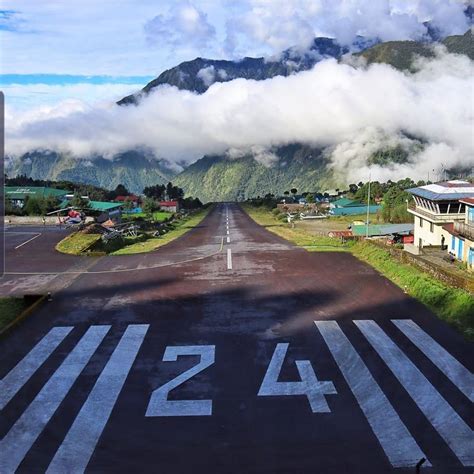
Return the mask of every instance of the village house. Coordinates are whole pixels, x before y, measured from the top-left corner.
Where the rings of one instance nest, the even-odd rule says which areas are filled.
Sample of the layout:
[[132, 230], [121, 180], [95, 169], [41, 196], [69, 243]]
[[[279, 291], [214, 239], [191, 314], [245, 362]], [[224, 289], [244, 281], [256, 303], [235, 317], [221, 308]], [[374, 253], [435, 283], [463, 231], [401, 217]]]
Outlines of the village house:
[[439, 246], [447, 249], [452, 237], [449, 230], [450, 223], [453, 229], [456, 224], [466, 222], [466, 199], [474, 198], [474, 185], [466, 181], [454, 180], [414, 188], [407, 190], [414, 196], [414, 203], [408, 207], [408, 212], [415, 216], [414, 223], [414, 253], [419, 253], [425, 246]]
[[179, 202], [176, 200], [170, 200], [168, 201], [160, 201], [158, 204], [161, 210], [170, 212], [174, 213], [179, 211], [180, 205], [179, 207]]
[[464, 220], [456, 221], [450, 224], [446, 224], [443, 228], [450, 234], [451, 238], [448, 244], [449, 248], [449, 253], [455, 258], [465, 263], [470, 271], [474, 271], [474, 198], [467, 198], [460, 200], [460, 203], [465, 205], [465, 214]]

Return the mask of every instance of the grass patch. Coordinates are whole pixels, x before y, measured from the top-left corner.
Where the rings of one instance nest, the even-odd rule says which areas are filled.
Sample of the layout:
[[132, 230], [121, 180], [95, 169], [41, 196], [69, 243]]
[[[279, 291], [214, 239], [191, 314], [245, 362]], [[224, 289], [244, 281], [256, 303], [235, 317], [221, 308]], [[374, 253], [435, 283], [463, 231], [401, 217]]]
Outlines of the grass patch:
[[211, 207], [207, 207], [196, 212], [174, 223], [174, 228], [162, 236], [150, 238], [142, 242], [133, 243], [132, 245], [128, 245], [110, 254], [111, 255], [127, 255], [151, 252], [183, 235], [193, 228], [197, 226], [204, 218], [208, 213]]
[[81, 255], [86, 250], [100, 240], [101, 235], [97, 234], [86, 234], [79, 232], [71, 234], [61, 241], [56, 245], [56, 250], [62, 253], [73, 255]]
[[274, 214], [264, 207], [257, 207], [246, 204], [242, 204], [243, 208], [255, 222], [265, 227], [270, 231], [279, 236], [299, 246], [305, 247], [309, 251], [331, 251], [342, 252], [350, 250], [351, 242], [345, 244], [339, 239], [322, 236], [316, 236], [303, 229], [297, 227], [293, 228], [286, 222], [284, 222]]
[[403, 264], [392, 257], [388, 251], [366, 242], [360, 241], [352, 249], [354, 255], [361, 260], [369, 264], [400, 287], [405, 288], [408, 293], [429, 308], [442, 319], [456, 327], [469, 339], [474, 340], [474, 298], [466, 291], [445, 285], [430, 275], [409, 264]]
[[[171, 217], [172, 217], [173, 213], [162, 211], [156, 211], [153, 213], [152, 220], [155, 222], [162, 222]], [[143, 212], [139, 212], [141, 213], [125, 214], [125, 212], [122, 216], [123, 220], [133, 220], [131, 221], [138, 219], [146, 219], [149, 217]]]
[[16, 298], [2, 297], [0, 300], [0, 332], [18, 316], [19, 316], [21, 312], [25, 310], [27, 306], [27, 304], [23, 298]]

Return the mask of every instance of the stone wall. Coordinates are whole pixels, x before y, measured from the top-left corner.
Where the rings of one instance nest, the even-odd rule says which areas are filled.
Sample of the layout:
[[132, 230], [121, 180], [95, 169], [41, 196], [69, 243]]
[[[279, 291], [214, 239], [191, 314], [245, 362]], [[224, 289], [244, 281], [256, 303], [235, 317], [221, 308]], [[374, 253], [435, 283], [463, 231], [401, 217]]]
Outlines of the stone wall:
[[458, 288], [463, 289], [474, 294], [474, 279], [468, 275], [464, 276], [460, 274], [449, 272], [449, 271], [423, 259], [417, 256], [400, 249], [386, 245], [380, 242], [372, 241], [369, 242], [380, 247], [389, 252], [391, 256], [403, 263], [408, 263], [427, 273], [446, 284]]

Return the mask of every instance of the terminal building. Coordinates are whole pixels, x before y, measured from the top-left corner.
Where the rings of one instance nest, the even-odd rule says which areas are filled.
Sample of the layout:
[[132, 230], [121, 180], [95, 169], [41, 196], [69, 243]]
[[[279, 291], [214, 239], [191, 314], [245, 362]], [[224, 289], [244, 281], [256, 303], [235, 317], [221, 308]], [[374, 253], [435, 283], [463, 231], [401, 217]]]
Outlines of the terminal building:
[[452, 232], [455, 228], [459, 228], [459, 223], [466, 223], [466, 199], [474, 199], [474, 185], [466, 181], [454, 180], [414, 188], [407, 190], [413, 195], [414, 203], [408, 207], [408, 212], [414, 215], [414, 246], [417, 252], [421, 252], [423, 247], [432, 246], [447, 248], [452, 245]]

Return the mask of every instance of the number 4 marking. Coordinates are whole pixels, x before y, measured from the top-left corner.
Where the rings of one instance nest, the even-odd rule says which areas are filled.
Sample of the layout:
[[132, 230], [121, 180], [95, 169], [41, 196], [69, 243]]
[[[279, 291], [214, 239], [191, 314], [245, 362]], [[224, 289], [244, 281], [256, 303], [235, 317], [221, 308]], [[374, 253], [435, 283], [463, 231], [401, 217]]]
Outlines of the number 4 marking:
[[202, 346], [168, 346], [165, 351], [162, 361], [176, 361], [178, 356], [200, 355], [200, 359], [199, 363], [160, 387], [153, 392], [146, 413], [145, 417], [162, 416], [207, 416], [212, 415], [212, 400], [196, 400], [168, 401], [168, 394], [169, 392], [204, 370], [213, 364], [215, 360], [215, 345], [204, 345]]
[[325, 395], [338, 393], [331, 381], [318, 381], [309, 360], [295, 361], [301, 380], [298, 382], [278, 382], [278, 378], [288, 349], [289, 343], [279, 343], [276, 347], [258, 394], [258, 396], [279, 396], [306, 395], [310, 404], [313, 413], [326, 413], [331, 412], [326, 400]]

